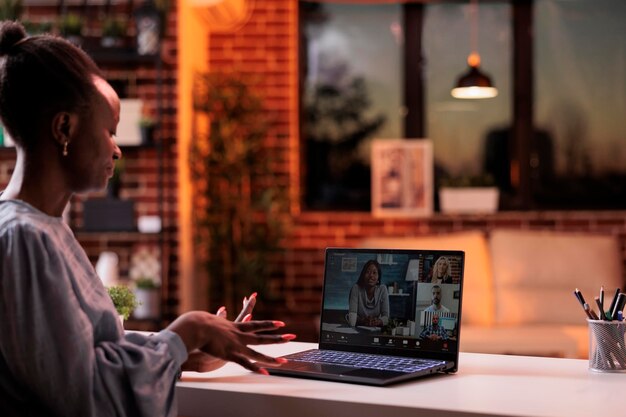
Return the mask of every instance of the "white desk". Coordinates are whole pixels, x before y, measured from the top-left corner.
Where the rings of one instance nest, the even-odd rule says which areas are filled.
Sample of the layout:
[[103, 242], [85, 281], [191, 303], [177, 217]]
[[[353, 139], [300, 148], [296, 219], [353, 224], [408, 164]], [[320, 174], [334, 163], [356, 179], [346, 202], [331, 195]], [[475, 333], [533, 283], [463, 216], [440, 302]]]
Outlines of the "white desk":
[[[424, 378], [383, 388], [331, 382], [254, 374], [234, 364], [230, 364], [215, 372], [202, 374], [186, 372], [177, 387], [179, 415], [185, 417], [216, 416], [224, 417], [259, 416], [275, 417], [286, 416], [306, 417], [443, 416], [569, 416], [599, 416], [614, 417], [626, 415], [626, 404], [623, 399], [626, 391], [626, 374], [601, 374], [588, 371], [588, 361], [581, 360], [461, 353], [458, 373]], [[315, 347], [315, 343], [293, 343], [256, 348], [260, 351], [273, 355], [281, 355]]]

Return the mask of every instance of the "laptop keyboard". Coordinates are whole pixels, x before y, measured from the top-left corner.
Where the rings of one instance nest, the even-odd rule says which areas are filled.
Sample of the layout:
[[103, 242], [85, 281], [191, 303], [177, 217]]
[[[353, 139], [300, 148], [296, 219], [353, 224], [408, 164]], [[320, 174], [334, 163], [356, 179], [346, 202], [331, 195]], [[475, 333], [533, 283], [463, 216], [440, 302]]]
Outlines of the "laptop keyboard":
[[362, 368], [412, 373], [432, 368], [445, 366], [446, 362], [444, 361], [419, 359], [402, 357], [374, 355], [370, 354], [350, 352], [326, 350], [310, 350], [286, 356], [291, 361], [297, 361], [315, 363], [334, 364]]

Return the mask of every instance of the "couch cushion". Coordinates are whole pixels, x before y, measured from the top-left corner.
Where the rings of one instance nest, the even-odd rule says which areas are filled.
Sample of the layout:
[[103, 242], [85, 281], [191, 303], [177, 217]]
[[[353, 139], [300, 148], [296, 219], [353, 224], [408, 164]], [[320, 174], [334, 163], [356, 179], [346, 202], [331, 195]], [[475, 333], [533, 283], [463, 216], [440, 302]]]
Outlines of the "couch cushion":
[[465, 273], [463, 289], [462, 324], [488, 325], [493, 323], [494, 311], [494, 304], [492, 278], [488, 252], [488, 246], [484, 234], [478, 231], [465, 232], [441, 235], [368, 238], [360, 243], [359, 247], [377, 248], [419, 249], [434, 250], [460, 250], [465, 251]]
[[460, 350], [464, 352], [472, 352], [496, 354], [506, 354], [553, 357], [580, 358], [586, 358], [588, 350], [586, 346], [588, 342], [586, 323], [578, 326], [546, 325], [538, 325], [488, 326], [462, 326], [460, 337]]
[[495, 323], [502, 325], [541, 323], [568, 324], [584, 324], [586, 316], [573, 294], [574, 288], [580, 288], [590, 306], [595, 307], [594, 296], [597, 296], [601, 285], [605, 286], [605, 299], [611, 300], [616, 288], [622, 285], [621, 259], [617, 239], [612, 236], [600, 236], [584, 234], [538, 231], [496, 230], [491, 233], [490, 248], [494, 281], [496, 306]]

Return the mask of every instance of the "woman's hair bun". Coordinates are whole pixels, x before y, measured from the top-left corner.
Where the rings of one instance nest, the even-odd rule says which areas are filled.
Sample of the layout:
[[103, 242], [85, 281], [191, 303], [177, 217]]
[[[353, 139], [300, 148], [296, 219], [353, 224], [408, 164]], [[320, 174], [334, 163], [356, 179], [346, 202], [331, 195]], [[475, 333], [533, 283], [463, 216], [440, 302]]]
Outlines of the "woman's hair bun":
[[27, 37], [24, 27], [20, 23], [12, 21], [4, 21], [0, 23], [0, 56], [3, 56], [9, 53], [10, 49], [18, 42]]

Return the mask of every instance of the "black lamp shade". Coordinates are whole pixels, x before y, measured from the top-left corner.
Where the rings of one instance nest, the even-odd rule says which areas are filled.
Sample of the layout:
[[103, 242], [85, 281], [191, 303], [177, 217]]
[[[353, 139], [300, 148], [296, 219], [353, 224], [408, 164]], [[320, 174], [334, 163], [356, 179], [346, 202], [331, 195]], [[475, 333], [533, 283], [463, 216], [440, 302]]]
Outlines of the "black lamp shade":
[[467, 72], [461, 75], [457, 81], [456, 86], [451, 93], [455, 98], [491, 98], [497, 96], [497, 90], [493, 85], [489, 76], [480, 71], [477, 66], [470, 66]]

